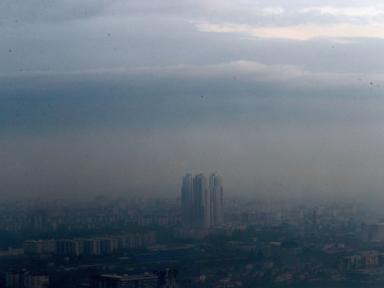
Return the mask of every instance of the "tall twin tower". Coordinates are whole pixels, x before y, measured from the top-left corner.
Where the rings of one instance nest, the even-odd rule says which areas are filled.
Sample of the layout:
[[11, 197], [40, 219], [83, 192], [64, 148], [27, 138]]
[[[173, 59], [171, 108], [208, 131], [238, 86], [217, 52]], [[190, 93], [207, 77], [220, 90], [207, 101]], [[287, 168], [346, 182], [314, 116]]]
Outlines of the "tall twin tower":
[[200, 174], [193, 176], [190, 174], [186, 174], [182, 179], [181, 199], [182, 219], [184, 225], [188, 227], [199, 228], [210, 228], [223, 224], [224, 213], [223, 212], [223, 195], [222, 178], [214, 173], [210, 175], [208, 181], [204, 174]]

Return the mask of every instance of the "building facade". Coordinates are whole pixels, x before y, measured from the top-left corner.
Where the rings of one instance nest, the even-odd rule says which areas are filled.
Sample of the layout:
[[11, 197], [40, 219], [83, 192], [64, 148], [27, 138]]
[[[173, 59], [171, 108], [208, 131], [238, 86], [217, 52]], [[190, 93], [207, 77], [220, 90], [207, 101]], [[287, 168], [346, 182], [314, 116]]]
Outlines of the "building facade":
[[218, 175], [214, 173], [210, 175], [209, 180], [209, 185], [211, 209], [211, 225], [214, 226], [218, 226], [222, 225], [224, 221], [223, 200], [223, 191], [222, 180], [221, 176]]
[[194, 176], [187, 174], [182, 178], [181, 198], [182, 220], [184, 227], [199, 228], [210, 228], [223, 224], [223, 193], [222, 178], [213, 172], [208, 178], [203, 174], [198, 174]]

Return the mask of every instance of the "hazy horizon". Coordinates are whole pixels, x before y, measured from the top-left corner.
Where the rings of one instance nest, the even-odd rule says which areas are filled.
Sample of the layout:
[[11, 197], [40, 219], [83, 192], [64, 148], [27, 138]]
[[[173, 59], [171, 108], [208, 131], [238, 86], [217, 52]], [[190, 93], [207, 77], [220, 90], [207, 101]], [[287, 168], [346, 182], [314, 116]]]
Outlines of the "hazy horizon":
[[384, 46], [384, 6], [377, 1], [281, 1], [215, 0], [181, 1], [165, 0], [135, 1], [77, 1], [5, 0], [0, 3], [0, 147], [0, 193], [5, 198], [75, 195], [123, 194], [178, 195], [181, 185], [181, 177], [186, 173], [217, 172], [223, 176], [225, 193], [229, 195], [283, 195], [287, 197], [326, 197], [340, 199], [382, 198], [384, 187], [384, 58], [379, 54]]

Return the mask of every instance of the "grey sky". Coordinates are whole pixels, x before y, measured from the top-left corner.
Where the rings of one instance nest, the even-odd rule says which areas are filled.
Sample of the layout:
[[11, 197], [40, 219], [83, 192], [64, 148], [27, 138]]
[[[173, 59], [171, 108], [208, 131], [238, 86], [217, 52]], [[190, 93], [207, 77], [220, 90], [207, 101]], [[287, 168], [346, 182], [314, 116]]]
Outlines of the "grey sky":
[[0, 155], [0, 190], [4, 195], [23, 196], [101, 193], [126, 194], [141, 193], [174, 195], [178, 193], [180, 177], [186, 172], [217, 171], [223, 174], [227, 193], [274, 193], [297, 196], [316, 193], [324, 195], [380, 195], [384, 183], [384, 143], [383, 112], [384, 58], [380, 53], [384, 48], [384, 5], [377, 1], [288, 1], [270, 1], [230, 0], [190, 1], [153, 0], [143, 1], [103, 0], [89, 1], [5, 0], [0, 2]]

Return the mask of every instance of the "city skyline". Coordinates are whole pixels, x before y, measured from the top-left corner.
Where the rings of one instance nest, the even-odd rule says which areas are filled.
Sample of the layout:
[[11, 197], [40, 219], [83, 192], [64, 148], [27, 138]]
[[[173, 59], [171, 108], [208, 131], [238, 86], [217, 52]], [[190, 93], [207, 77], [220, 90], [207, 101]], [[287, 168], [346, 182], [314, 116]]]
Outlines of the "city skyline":
[[376, 0], [13, 0], [0, 0], [0, 288], [313, 288], [380, 288], [384, 286], [384, 96], [384, 3]]

